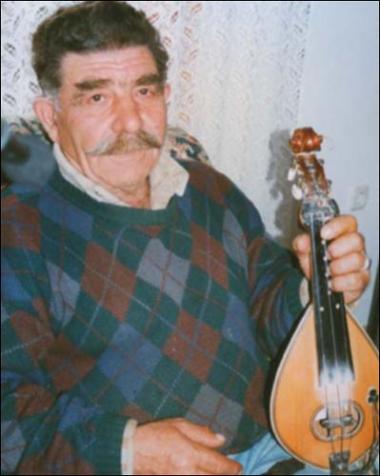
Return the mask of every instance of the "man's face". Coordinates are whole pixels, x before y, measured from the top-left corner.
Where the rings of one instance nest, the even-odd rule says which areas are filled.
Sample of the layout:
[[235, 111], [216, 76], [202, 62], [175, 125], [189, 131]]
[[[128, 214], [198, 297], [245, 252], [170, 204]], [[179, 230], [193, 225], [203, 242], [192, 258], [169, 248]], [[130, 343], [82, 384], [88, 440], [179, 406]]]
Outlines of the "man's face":
[[61, 66], [62, 85], [59, 92], [59, 104], [47, 106], [46, 99], [43, 107], [51, 108], [42, 113], [38, 114], [41, 109], [35, 106], [36, 111], [54, 142], [58, 142], [67, 159], [87, 177], [109, 189], [121, 189], [130, 194], [146, 186], [148, 176], [158, 160], [166, 129], [166, 103], [169, 93], [169, 87], [160, 83], [157, 67], [154, 59], [148, 48], [142, 46], [84, 54], [69, 53], [63, 59]]

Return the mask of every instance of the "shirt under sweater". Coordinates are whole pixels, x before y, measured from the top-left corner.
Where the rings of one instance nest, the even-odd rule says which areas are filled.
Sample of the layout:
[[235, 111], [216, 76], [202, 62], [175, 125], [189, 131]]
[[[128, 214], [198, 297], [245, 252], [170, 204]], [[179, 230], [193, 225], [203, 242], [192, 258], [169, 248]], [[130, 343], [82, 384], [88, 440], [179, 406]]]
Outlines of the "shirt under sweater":
[[294, 267], [290, 254], [267, 236], [258, 212], [246, 197], [224, 176], [205, 164], [194, 162], [180, 162], [189, 171], [189, 181], [183, 197], [174, 196], [164, 210], [144, 210], [99, 203], [70, 184], [57, 172], [41, 190], [17, 186], [9, 188], [2, 197], [2, 386], [3, 472], [15, 474], [121, 474], [120, 452], [123, 430], [129, 417], [143, 423], [171, 417], [183, 417], [226, 435], [225, 453], [240, 452], [248, 448], [267, 430], [266, 395], [267, 376], [270, 364], [302, 309], [298, 291], [303, 275]]

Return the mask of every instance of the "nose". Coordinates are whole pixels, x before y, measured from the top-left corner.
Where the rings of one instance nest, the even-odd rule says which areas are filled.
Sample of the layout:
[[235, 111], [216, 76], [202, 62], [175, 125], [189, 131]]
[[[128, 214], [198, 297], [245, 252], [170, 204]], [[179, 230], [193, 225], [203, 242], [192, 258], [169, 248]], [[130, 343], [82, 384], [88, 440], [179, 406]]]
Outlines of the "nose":
[[113, 129], [116, 134], [119, 134], [125, 132], [133, 134], [141, 130], [142, 126], [142, 122], [141, 113], [139, 107], [134, 98], [127, 95], [123, 96], [124, 97], [119, 97], [114, 107], [114, 112]]

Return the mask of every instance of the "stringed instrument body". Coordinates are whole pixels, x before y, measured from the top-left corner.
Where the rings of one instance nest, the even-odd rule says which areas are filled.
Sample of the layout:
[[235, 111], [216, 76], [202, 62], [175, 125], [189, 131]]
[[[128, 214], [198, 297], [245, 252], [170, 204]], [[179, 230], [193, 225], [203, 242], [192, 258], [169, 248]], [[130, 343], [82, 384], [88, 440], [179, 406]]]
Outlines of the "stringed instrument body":
[[285, 352], [275, 377], [270, 404], [270, 410], [272, 429], [277, 439], [287, 451], [299, 460], [336, 474], [346, 474], [350, 465], [361, 458], [371, 465], [378, 449], [378, 425], [379, 365], [377, 348], [345, 305], [342, 294], [331, 291], [329, 283], [329, 267], [326, 242], [320, 237], [320, 230], [325, 223], [338, 214], [338, 207], [329, 195], [329, 184], [325, 178], [322, 164], [312, 152], [319, 149], [322, 139], [311, 128], [297, 129], [290, 143], [295, 157], [295, 168], [291, 174], [298, 177], [299, 185], [295, 192], [299, 199], [302, 191], [303, 201], [300, 213], [301, 222], [309, 233], [312, 245], [312, 303], [301, 320]]

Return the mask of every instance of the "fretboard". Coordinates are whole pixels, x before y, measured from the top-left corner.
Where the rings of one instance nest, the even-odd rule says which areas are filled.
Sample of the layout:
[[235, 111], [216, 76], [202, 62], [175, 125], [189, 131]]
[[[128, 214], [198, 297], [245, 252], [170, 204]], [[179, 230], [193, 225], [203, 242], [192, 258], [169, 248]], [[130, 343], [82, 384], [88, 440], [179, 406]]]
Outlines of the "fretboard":
[[327, 256], [327, 244], [320, 236], [321, 225], [318, 221], [311, 224], [310, 233], [312, 245], [312, 290], [314, 306], [320, 385], [331, 384], [339, 380], [354, 379], [354, 373], [352, 357], [347, 326], [345, 305], [342, 293], [331, 291], [329, 284], [330, 274]]

